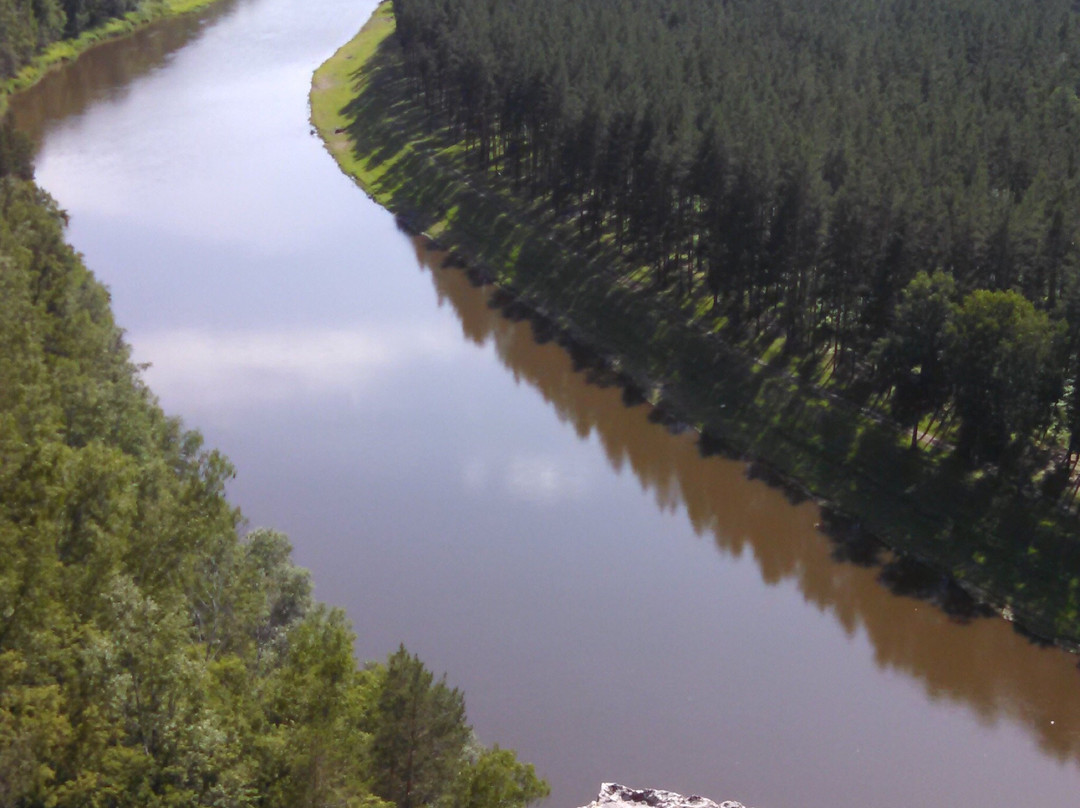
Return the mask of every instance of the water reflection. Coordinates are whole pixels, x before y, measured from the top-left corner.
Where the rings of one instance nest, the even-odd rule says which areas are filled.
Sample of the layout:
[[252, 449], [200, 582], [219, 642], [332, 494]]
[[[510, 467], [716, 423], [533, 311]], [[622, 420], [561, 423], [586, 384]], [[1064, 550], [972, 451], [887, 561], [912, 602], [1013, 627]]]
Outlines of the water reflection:
[[461, 342], [437, 328], [423, 325], [398, 327], [306, 328], [281, 328], [259, 331], [224, 331], [210, 328], [157, 331], [142, 336], [135, 349], [134, 359], [148, 364], [145, 376], [152, 389], [176, 391], [172, 402], [184, 412], [199, 406], [220, 411], [242, 411], [270, 398], [293, 398], [304, 395], [323, 395], [329, 392], [354, 392], [377, 383], [384, 372], [404, 369], [430, 358], [446, 357], [461, 351]]
[[[650, 420], [647, 406], [627, 406], [619, 386], [586, 382], [588, 375], [563, 348], [537, 338], [529, 322], [504, 316], [488, 291], [479, 293], [464, 272], [446, 266], [447, 255], [415, 239], [417, 262], [429, 269], [440, 300], [454, 308], [466, 338], [478, 344], [493, 343], [500, 359], [516, 380], [532, 385], [581, 438], [597, 436], [614, 471], [630, 469], [663, 511], [684, 510], [698, 536], [711, 536], [720, 550], [735, 557], [750, 553], [768, 585], [794, 579], [806, 601], [834, 617], [851, 637], [861, 628], [873, 643], [878, 668], [903, 672], [919, 681], [931, 700], [947, 699], [975, 711], [986, 725], [1009, 719], [1026, 727], [1042, 749], [1062, 762], [1080, 763], [1080, 680], [1074, 656], [1027, 641], [1003, 621], [967, 612], [960, 618], [924, 601], [892, 595], [881, 580], [889, 577], [895, 589], [923, 595], [927, 585], [912, 586], [899, 565], [880, 567], [876, 562], [885, 558], [872, 546], [829, 542], [818, 528], [822, 514], [814, 503], [790, 504], [781, 490], [747, 480], [747, 464], [704, 455], [695, 435], [675, 435]], [[939, 582], [929, 582], [931, 591], [940, 591]]]

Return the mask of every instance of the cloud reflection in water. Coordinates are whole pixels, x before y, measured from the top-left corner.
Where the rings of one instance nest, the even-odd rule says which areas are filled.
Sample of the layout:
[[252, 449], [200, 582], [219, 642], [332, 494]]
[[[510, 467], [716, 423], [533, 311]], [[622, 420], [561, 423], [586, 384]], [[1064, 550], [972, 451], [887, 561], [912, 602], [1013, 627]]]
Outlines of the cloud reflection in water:
[[386, 374], [427, 360], [446, 360], [463, 353], [467, 348], [447, 330], [427, 327], [356, 327], [350, 328], [308, 328], [279, 331], [226, 331], [182, 329], [139, 335], [134, 341], [134, 360], [151, 364], [145, 373], [147, 383], [175, 407], [190, 413], [187, 401], [201, 409], [250, 407], [255, 401], [278, 400], [338, 392], [359, 393]]
[[494, 461], [476, 457], [471, 458], [464, 463], [462, 471], [462, 482], [467, 491], [479, 494], [487, 493], [494, 487], [502, 490], [514, 499], [540, 505], [581, 499], [591, 485], [585, 470], [571, 467], [572, 457], [561, 458], [551, 454], [532, 454], [504, 458]]

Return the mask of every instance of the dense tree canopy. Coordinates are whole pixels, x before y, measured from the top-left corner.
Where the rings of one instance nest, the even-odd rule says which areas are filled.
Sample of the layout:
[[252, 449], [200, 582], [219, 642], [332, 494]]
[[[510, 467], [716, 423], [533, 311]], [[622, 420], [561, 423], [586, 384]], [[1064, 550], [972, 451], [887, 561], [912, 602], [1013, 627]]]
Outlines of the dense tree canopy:
[[402, 808], [437, 806], [444, 808], [516, 808], [548, 795], [548, 784], [537, 778], [531, 765], [519, 763], [511, 751], [479, 747], [464, 721], [465, 711], [463, 694], [432, 675], [417, 657], [400, 648], [389, 657], [386, 665], [375, 670], [378, 695], [369, 714], [374, 793]]
[[155, 0], [0, 0], [0, 81], [11, 77], [38, 52], [53, 42], [63, 38], [73, 37], [114, 17], [121, 16]]
[[[620, 0], [603, 3], [542, 0], [393, 0], [399, 41], [416, 94], [466, 147], [477, 167], [500, 175], [520, 193], [545, 198], [560, 218], [576, 220], [583, 240], [616, 246], [630, 266], [648, 266], [652, 293], [666, 301], [711, 300], [713, 318], [736, 339], [782, 338], [787, 354], [828, 365], [830, 385], [849, 391], [875, 385], [901, 423], [916, 429], [920, 420], [949, 420], [971, 458], [995, 460], [1038, 436], [1070, 433], [1059, 396], [1077, 388], [1077, 339], [1062, 350], [1061, 334], [1076, 334], [1077, 226], [1080, 221], [1080, 17], [1071, 0], [767, 0]], [[972, 319], [1006, 317], [1038, 343], [1020, 349], [1014, 327], [1003, 324], [994, 350], [1018, 347], [1036, 377], [1004, 383], [1003, 364], [965, 362]], [[995, 397], [993, 415], [970, 405], [976, 389]]]

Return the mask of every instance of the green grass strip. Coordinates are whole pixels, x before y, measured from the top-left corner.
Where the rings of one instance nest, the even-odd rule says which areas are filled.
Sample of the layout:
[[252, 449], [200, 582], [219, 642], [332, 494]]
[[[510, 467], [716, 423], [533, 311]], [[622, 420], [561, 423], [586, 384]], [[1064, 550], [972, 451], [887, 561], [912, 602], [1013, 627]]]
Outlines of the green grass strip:
[[216, 0], [149, 0], [136, 10], [84, 32], [77, 38], [55, 42], [11, 78], [0, 84], [0, 116], [6, 111], [8, 95], [24, 90], [34, 85], [50, 72], [76, 59], [84, 52], [100, 44], [129, 34], [159, 19], [191, 13], [212, 5]]

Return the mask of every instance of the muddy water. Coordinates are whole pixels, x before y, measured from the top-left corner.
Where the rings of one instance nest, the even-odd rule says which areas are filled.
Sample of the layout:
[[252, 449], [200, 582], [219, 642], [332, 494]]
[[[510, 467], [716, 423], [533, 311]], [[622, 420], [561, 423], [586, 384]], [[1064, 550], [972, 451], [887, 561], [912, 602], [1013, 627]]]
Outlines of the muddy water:
[[906, 593], [940, 590], [940, 583], [892, 566], [886, 587], [874, 548], [838, 544], [817, 530], [818, 510], [748, 477], [746, 465], [702, 454], [691, 434], [673, 435], [604, 379], [594, 380], [555, 342], [536, 339], [531, 324], [503, 317], [485, 290], [396, 229], [393, 220], [342, 177], [306, 124], [310, 71], [361, 25], [374, 3], [345, 0], [226, 0], [204, 18], [175, 21], [96, 51], [17, 102], [19, 120], [40, 137], [39, 178], [71, 215], [70, 239], [112, 291], [116, 313], [165, 408], [195, 425], [239, 467], [231, 494], [253, 523], [287, 530], [323, 599], [346, 608], [356, 627], [358, 655], [378, 659], [403, 642], [466, 691], [470, 715], [482, 741], [518, 748], [553, 784], [552, 806], [582, 805], [605, 779], [738, 799], [761, 808], [1074, 805], [1080, 789], [1080, 679], [1075, 658], [1028, 643], [999, 620], [948, 613]]

